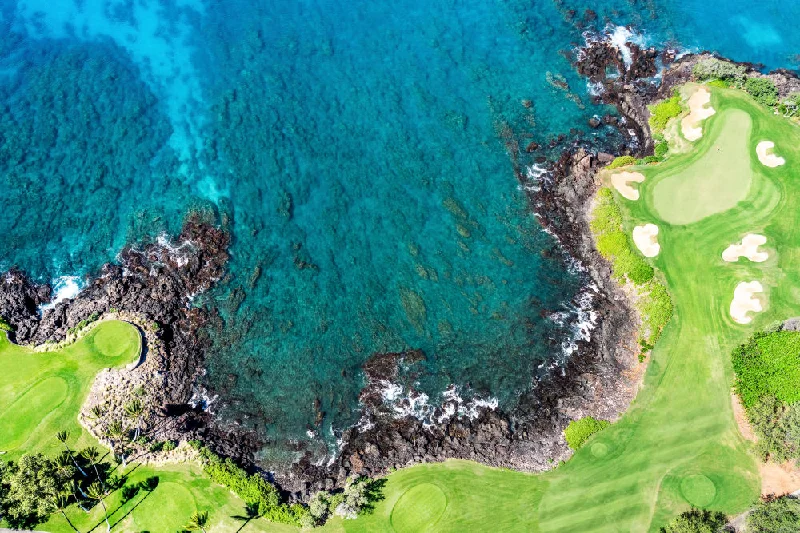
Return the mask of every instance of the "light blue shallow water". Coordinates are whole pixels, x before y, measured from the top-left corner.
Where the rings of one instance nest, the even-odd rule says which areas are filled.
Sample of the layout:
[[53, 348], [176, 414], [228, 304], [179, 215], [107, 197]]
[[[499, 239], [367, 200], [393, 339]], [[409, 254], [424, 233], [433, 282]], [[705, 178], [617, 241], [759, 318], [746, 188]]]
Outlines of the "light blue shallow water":
[[[410, 0], [336, 2], [325, 0], [250, 2], [62, 0], [2, 1], [0, 173], [4, 194], [0, 223], [2, 267], [18, 264], [41, 279], [91, 272], [129, 240], [177, 229], [187, 208], [214, 205], [231, 223], [234, 237], [229, 278], [201, 303], [219, 308], [226, 325], [209, 360], [207, 383], [221, 394], [216, 406], [223, 416], [242, 419], [279, 441], [304, 438], [308, 428], [327, 436], [356, 420], [361, 363], [374, 352], [422, 348], [428, 357], [418, 377], [419, 388], [433, 397], [450, 383], [513, 407], [515, 397], [559, 354], [569, 331], [549, 317], [554, 312], [574, 313], [572, 300], [580, 284], [549, 236], [542, 232], [518, 188], [501, 138], [508, 129], [543, 144], [558, 133], [609, 136], [608, 130], [586, 131], [587, 118], [609, 110], [592, 106], [584, 82], [575, 76], [563, 54], [584, 41], [575, 23], [589, 7], [597, 12], [599, 26], [633, 23], [653, 45], [667, 41], [693, 49], [713, 49], [739, 60], [763, 62], [770, 67], [794, 67], [800, 40], [793, 27], [800, 8], [768, 2], [644, 2], [635, 13], [628, 2], [473, 0], [422, 3]], [[569, 92], [553, 86], [553, 78], [568, 82]], [[326, 416], [317, 427], [315, 401]]]

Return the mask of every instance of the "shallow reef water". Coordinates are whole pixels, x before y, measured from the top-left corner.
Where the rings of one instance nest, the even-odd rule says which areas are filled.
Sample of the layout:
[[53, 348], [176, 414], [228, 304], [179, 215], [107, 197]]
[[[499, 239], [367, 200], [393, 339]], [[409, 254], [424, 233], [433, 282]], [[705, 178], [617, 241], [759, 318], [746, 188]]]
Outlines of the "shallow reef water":
[[518, 186], [503, 141], [509, 133], [544, 146], [554, 137], [615, 139], [613, 130], [587, 127], [588, 119], [611, 111], [592, 104], [585, 82], [573, 73], [566, 55], [584, 40], [585, 26], [690, 50], [711, 49], [733, 58], [792, 68], [800, 41], [792, 26], [800, 8], [772, 2], [729, 2], [452, 0], [443, 2], [294, 0], [208, 2], [201, 0], [7, 0], [0, 2], [0, 136], [0, 176], [4, 192], [0, 223], [0, 267], [19, 265], [41, 280], [88, 274], [113, 257], [125, 243], [176, 230], [188, 209], [213, 206], [233, 231], [232, 260], [225, 280], [195, 303], [219, 308], [224, 326], [215, 330], [205, 383], [218, 397], [212, 404], [220, 416], [243, 421], [280, 445], [319, 436], [332, 445], [339, 431], [357, 420], [362, 363], [375, 352], [421, 348], [428, 358], [412, 371], [418, 388], [434, 400], [453, 382], [464, 396], [492, 397], [505, 408], [559, 357], [580, 316], [574, 300], [582, 283], [550, 235], [542, 231]]

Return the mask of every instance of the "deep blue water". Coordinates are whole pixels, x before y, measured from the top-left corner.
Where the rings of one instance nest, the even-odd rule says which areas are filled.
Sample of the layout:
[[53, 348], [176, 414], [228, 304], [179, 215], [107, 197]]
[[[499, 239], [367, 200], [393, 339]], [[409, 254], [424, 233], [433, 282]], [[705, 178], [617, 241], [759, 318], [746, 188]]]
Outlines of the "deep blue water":
[[[213, 206], [230, 225], [234, 236], [229, 278], [197, 304], [219, 307], [227, 327], [214, 333], [217, 345], [210, 357], [206, 383], [221, 394], [215, 405], [222, 416], [244, 420], [278, 441], [304, 438], [310, 428], [326, 436], [356, 421], [362, 362], [374, 352], [421, 348], [427, 355], [417, 386], [433, 398], [452, 382], [464, 393], [496, 398], [506, 407], [560, 354], [571, 329], [551, 314], [575, 318], [574, 301], [580, 281], [532, 215], [518, 187], [502, 139], [507, 130], [544, 144], [557, 134], [611, 136], [608, 130], [587, 131], [587, 118], [610, 111], [592, 105], [584, 82], [575, 76], [563, 54], [584, 40], [575, 23], [588, 7], [597, 12], [596, 27], [632, 24], [648, 43], [714, 50], [736, 59], [795, 68], [800, 39], [794, 28], [800, 7], [770, 2], [696, 0], [679, 2], [470, 0], [438, 2], [356, 0], [352, 2], [316, 1], [91, 0], [3, 1], [0, 49], [0, 175], [4, 196], [0, 220], [0, 266], [18, 265], [42, 280], [87, 273], [113, 257], [126, 242], [177, 229], [188, 208]], [[568, 82], [568, 92], [553, 86], [553, 78]], [[317, 427], [315, 400], [325, 416]]]

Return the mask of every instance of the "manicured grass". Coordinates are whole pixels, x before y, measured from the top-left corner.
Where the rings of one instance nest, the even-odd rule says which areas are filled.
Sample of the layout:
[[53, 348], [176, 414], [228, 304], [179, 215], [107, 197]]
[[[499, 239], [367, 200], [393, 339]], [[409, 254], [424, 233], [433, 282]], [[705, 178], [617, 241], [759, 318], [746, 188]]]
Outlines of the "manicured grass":
[[123, 366], [137, 360], [140, 348], [140, 336], [135, 327], [120, 321], [102, 322], [77, 342], [58, 351], [48, 352], [34, 352], [30, 349], [13, 344], [4, 335], [0, 335], [0, 443], [0, 450], [7, 452], [2, 459], [14, 459], [26, 452], [43, 452], [51, 455], [62, 450], [64, 446], [54, 438], [58, 430], [70, 431], [69, 445], [74, 448], [98, 444], [79, 424], [77, 417], [92, 382], [99, 371], [104, 368]]
[[[711, 101], [718, 113], [706, 121], [704, 136], [684, 152], [673, 152], [664, 164], [636, 168], [646, 175], [637, 203], [620, 198], [627, 232], [640, 223], [657, 223], [662, 252], [652, 263], [662, 272], [674, 303], [674, 314], [653, 351], [643, 386], [630, 409], [619, 421], [594, 436], [565, 465], [539, 476], [496, 470], [461, 461], [407, 468], [390, 475], [385, 490], [386, 498], [371, 516], [343, 524], [347, 531], [402, 531], [393, 526], [413, 524], [413, 515], [432, 498], [426, 488], [416, 498], [413, 487], [435, 485], [447, 496], [447, 508], [434, 529], [441, 531], [641, 532], [654, 531], [693, 504], [735, 515], [758, 499], [760, 484], [756, 464], [735, 424], [729, 399], [733, 377], [729, 355], [732, 348], [774, 320], [800, 315], [800, 182], [800, 128], [775, 115], [741, 91], [713, 87]], [[766, 289], [767, 304], [748, 326], [733, 323], [728, 309], [737, 282], [758, 279]], [[765, 263], [725, 263], [720, 253], [748, 232], [766, 234], [773, 256]], [[761, 139], [772, 140], [788, 164], [775, 168], [764, 168], [756, 159], [755, 144]], [[722, 142], [725, 157], [718, 156], [715, 148]], [[707, 157], [725, 170], [710, 168]]]

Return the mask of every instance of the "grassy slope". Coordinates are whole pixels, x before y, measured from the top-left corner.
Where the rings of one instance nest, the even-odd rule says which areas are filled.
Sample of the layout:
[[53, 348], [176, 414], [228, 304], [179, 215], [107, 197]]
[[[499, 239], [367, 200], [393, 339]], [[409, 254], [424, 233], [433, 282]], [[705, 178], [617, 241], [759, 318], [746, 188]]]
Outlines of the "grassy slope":
[[[418, 484], [435, 484], [447, 497], [448, 507], [435, 530], [448, 530], [444, 520], [455, 520], [452, 530], [557, 531], [653, 531], [692, 503], [732, 514], [743, 509], [760, 494], [756, 465], [736, 429], [730, 404], [731, 370], [729, 356], [731, 348], [771, 321], [799, 314], [800, 272], [800, 130], [738, 91], [713, 89], [713, 104], [719, 113], [707, 121], [704, 135], [687, 154], [673, 155], [667, 163], [639, 169], [647, 176], [639, 203], [618, 198], [627, 214], [627, 228], [650, 221], [660, 226], [661, 255], [653, 262], [664, 273], [675, 302], [675, 315], [654, 350], [643, 388], [628, 413], [616, 424], [596, 436], [565, 465], [540, 477], [510, 473], [461, 462], [414, 467], [391, 474], [386, 489], [387, 500], [379, 505], [374, 516], [344, 525], [348, 531], [393, 530], [403, 509], [414, 509], [400, 497]], [[709, 168], [704, 157], [719, 140], [721, 150], [732, 150], [740, 142], [735, 135], [718, 136], [732, 117], [737, 126], [742, 114], [726, 110], [739, 110], [748, 114], [752, 122], [748, 141], [749, 159], [731, 154], [731, 159], [751, 172], [748, 196], [731, 210], [714, 214], [726, 205], [715, 195], [720, 189], [704, 186], [703, 180], [710, 174], [723, 179], [717, 168]], [[768, 304], [749, 326], [734, 324], [727, 313], [735, 285], [742, 280], [760, 280], [768, 292]], [[749, 232], [763, 232], [774, 255], [765, 263], [723, 263], [720, 252]], [[660, 182], [691, 167], [691, 173], [681, 177], [682, 186], [700, 185], [696, 194], [677, 196], [655, 209], [654, 192]], [[758, 140], [775, 140], [777, 154], [787, 159], [787, 165], [772, 170], [760, 165], [754, 152]], [[669, 225], [657, 213], [682, 209], [711, 215], [690, 225]], [[736, 185], [717, 181], [717, 187]], [[422, 507], [430, 496], [416, 502]]]

